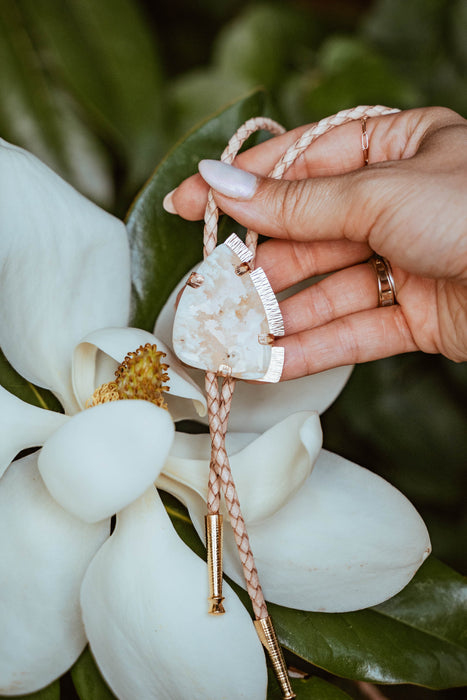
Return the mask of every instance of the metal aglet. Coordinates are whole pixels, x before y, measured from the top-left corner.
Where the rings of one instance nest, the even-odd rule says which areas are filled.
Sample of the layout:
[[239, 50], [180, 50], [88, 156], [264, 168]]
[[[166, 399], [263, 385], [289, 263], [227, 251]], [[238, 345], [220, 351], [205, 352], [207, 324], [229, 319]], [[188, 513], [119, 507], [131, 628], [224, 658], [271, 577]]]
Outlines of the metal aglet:
[[222, 595], [223, 572], [222, 563], [223, 533], [223, 516], [219, 514], [207, 514], [205, 518], [206, 541], [207, 553], [207, 561], [209, 581], [209, 614], [216, 615], [224, 614], [225, 610], [223, 606], [224, 597]]
[[282, 692], [282, 696], [284, 700], [291, 700], [297, 696], [292, 689], [281, 647], [277, 638], [271, 618], [269, 617], [254, 620], [254, 624], [259, 638], [267, 652], [271, 662], [275, 676]]

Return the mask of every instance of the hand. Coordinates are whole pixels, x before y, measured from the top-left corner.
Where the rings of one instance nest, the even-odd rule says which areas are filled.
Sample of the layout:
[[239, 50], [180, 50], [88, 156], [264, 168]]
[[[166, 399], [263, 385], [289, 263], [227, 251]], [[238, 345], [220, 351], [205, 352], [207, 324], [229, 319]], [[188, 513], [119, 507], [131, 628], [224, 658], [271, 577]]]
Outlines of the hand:
[[[220, 209], [247, 227], [272, 238], [259, 246], [256, 262], [264, 268], [276, 293], [317, 274], [334, 273], [282, 302], [286, 336], [277, 343], [286, 347], [285, 380], [341, 365], [367, 361], [414, 350], [442, 354], [455, 361], [467, 360], [467, 122], [457, 114], [441, 107], [402, 112], [367, 120], [370, 166], [363, 167], [360, 121], [352, 122], [336, 128], [317, 139], [286, 173], [286, 180], [273, 180], [265, 177], [288, 146], [308, 127], [303, 127], [270, 140], [237, 156], [235, 168], [213, 161], [203, 161], [199, 170], [214, 189], [214, 198]], [[168, 210], [190, 220], [202, 218], [209, 187], [198, 174], [184, 181], [166, 200]], [[373, 251], [387, 258], [392, 266], [398, 304], [378, 309], [376, 272], [367, 261]]]

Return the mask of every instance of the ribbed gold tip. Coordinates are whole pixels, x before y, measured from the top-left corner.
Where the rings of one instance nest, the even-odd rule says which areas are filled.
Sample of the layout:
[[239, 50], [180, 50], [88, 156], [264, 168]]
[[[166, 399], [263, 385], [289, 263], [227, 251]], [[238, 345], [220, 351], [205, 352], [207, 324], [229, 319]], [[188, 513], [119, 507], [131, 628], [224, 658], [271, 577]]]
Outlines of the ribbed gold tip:
[[283, 700], [291, 700], [296, 697], [291, 687], [290, 681], [282, 651], [275, 632], [271, 618], [268, 617], [255, 620], [254, 623], [257, 633], [261, 642], [265, 648], [270, 658], [274, 673], [281, 689]]
[[222, 565], [223, 527], [223, 516], [219, 514], [207, 514], [205, 518], [207, 557], [208, 574], [209, 578], [209, 614], [217, 615], [224, 614], [225, 610], [223, 606], [224, 597], [222, 595], [223, 570]]
[[209, 614], [216, 615], [226, 613], [223, 605], [224, 598], [222, 597], [219, 598], [211, 597], [209, 599], [210, 605]]

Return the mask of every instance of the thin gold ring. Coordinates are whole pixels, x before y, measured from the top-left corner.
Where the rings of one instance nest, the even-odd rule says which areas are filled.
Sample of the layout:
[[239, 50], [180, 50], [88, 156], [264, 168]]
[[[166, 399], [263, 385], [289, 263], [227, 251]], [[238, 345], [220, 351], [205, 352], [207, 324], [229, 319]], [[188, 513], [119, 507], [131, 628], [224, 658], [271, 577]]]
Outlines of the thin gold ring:
[[363, 154], [364, 162], [364, 166], [368, 166], [369, 162], [369, 140], [367, 131], [366, 126], [367, 118], [366, 116], [361, 118], [361, 127], [362, 131], [361, 136], [361, 147]]
[[382, 307], [391, 306], [397, 304], [394, 279], [389, 261], [385, 258], [374, 253], [370, 260], [376, 275], [378, 288], [378, 307]]

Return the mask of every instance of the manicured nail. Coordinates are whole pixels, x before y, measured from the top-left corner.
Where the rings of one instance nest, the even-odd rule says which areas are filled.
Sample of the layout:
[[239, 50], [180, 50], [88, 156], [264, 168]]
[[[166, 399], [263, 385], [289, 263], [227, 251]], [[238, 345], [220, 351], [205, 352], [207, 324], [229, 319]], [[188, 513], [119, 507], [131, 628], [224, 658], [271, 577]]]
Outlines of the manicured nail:
[[173, 196], [177, 188], [176, 188], [171, 191], [164, 197], [162, 205], [164, 210], [169, 213], [172, 214], [176, 214], [178, 213], [174, 205], [173, 200]]
[[243, 199], [250, 199], [255, 194], [258, 184], [258, 178], [253, 174], [217, 160], [203, 160], [198, 164], [199, 171], [204, 180], [216, 191], [229, 197]]

